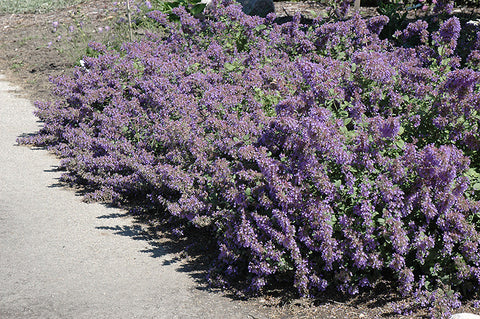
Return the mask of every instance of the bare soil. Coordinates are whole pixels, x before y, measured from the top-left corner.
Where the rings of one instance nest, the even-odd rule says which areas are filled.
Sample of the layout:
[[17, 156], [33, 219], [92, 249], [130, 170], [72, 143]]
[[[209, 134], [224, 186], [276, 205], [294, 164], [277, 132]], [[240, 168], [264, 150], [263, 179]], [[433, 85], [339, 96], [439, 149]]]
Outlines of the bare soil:
[[[0, 73], [5, 75], [9, 80], [22, 88], [22, 93], [32, 100], [52, 100], [50, 77], [71, 73], [74, 67], [71, 57], [67, 53], [68, 40], [57, 41], [58, 33], [53, 32], [52, 23], [56, 21], [63, 25], [76, 25], [80, 16], [87, 24], [85, 28], [90, 30], [91, 39], [100, 39], [104, 37], [103, 33], [98, 32], [98, 27], [108, 25], [117, 15], [113, 0], [87, 0], [80, 4], [49, 13], [14, 14], [0, 15]], [[392, 303], [401, 300], [398, 295], [390, 293], [392, 287], [385, 284], [379, 284], [376, 289], [350, 299], [334, 294], [325, 294], [314, 299], [297, 299], [294, 294], [279, 287], [274, 287], [263, 296], [246, 300], [253, 304], [271, 309], [271, 318], [400, 318], [393, 312]], [[277, 16], [292, 16], [296, 11], [300, 11], [307, 17], [312, 17], [314, 13], [320, 13], [324, 8], [316, 2], [275, 2]], [[181, 251], [191, 244], [191, 240], [176, 241], [164, 238], [161, 242], [169, 242], [179, 250], [179, 258], [188, 258]], [[361, 8], [362, 16], [369, 17], [375, 15], [375, 8]], [[204, 258], [195, 255], [199, 270], [203, 267]], [[475, 312], [474, 308], [467, 306], [456, 312]], [[408, 317], [421, 317], [427, 314], [423, 312], [417, 312]], [[478, 8], [467, 12], [478, 13]], [[53, 42], [49, 48], [48, 42]], [[224, 293], [235, 295], [228, 291]]]
[[[101, 34], [94, 32], [92, 27], [106, 25], [112, 17], [114, 7], [112, 0], [92, 0], [57, 11], [41, 14], [37, 13], [21, 14], [10, 14], [0, 15], [0, 50], [4, 53], [0, 55], [0, 69], [11, 82], [19, 85], [32, 100], [43, 100], [51, 98], [50, 92], [52, 87], [49, 81], [49, 77], [72, 73], [73, 66], [71, 57], [63, 51], [62, 47], [71, 46], [66, 38], [58, 41], [58, 37], [62, 33], [54, 33], [52, 23], [55, 21], [66, 26], [75, 25], [79, 19], [91, 22], [85, 27], [92, 29], [89, 33], [92, 39], [101, 38]], [[53, 43], [51, 47], [48, 47], [49, 41]]]

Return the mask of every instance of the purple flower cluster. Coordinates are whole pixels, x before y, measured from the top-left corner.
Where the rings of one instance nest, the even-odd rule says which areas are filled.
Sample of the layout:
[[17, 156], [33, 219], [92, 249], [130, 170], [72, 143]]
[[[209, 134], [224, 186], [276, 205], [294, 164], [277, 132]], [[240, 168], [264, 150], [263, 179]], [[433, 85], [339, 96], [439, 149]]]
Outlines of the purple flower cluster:
[[450, 53], [440, 57], [428, 44], [432, 38], [452, 49], [459, 33], [455, 19], [446, 21], [437, 33], [430, 35], [424, 22], [409, 25], [401, 37], [419, 36], [422, 40], [416, 48], [397, 47], [377, 36], [389, 19], [379, 17], [366, 21], [357, 16], [347, 21], [301, 26], [299, 16], [284, 25], [273, 24], [271, 15], [265, 18], [245, 16], [238, 5], [217, 5], [199, 20], [180, 7], [174, 10], [181, 23], [170, 23], [167, 15], [154, 10], [148, 15], [165, 29], [140, 41], [124, 44], [121, 52], [111, 51], [101, 44], [90, 44], [100, 54], [97, 58], [85, 58], [85, 68], [78, 68], [73, 75], [55, 79], [57, 102], [37, 104], [37, 114], [45, 123], [39, 134], [21, 139], [21, 143], [47, 146], [63, 159], [61, 166], [68, 171], [63, 180], [85, 184], [91, 200], [140, 201], [212, 232], [218, 242], [217, 272], [220, 268], [225, 280], [248, 279], [251, 291], [259, 291], [281, 274], [304, 296], [333, 287], [350, 295], [375, 284], [382, 274], [389, 274], [404, 295], [421, 293], [420, 279], [429, 281], [433, 291], [421, 306], [435, 304], [441, 284], [475, 296], [480, 283], [480, 225], [477, 186], [480, 175], [478, 120], [480, 112], [480, 78], [477, 70], [457, 68]]

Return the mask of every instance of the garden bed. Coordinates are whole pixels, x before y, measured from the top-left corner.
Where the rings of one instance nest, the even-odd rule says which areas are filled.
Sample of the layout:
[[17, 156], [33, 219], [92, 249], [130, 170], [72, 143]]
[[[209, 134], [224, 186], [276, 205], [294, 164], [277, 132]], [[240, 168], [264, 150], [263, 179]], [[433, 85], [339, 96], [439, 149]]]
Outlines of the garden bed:
[[[408, 49], [396, 51], [377, 38], [385, 20], [372, 20], [366, 24], [359, 19], [313, 30], [298, 25], [298, 18], [292, 18], [292, 4], [276, 3], [293, 22], [278, 28], [246, 20], [233, 9], [224, 13], [242, 21], [230, 26], [237, 38], [232, 50], [238, 50], [238, 56], [230, 56], [231, 43], [221, 37], [215, 40], [222, 44], [190, 42], [200, 24], [177, 12], [186, 20], [183, 31], [161, 39], [174, 43], [184, 36], [184, 48], [197, 48], [201, 44], [208, 53], [192, 51], [199, 63], [195, 63], [152, 36], [147, 44], [125, 46], [121, 57], [95, 44], [89, 53], [100, 58], [85, 58], [85, 69], [76, 69], [73, 82], [68, 57], [58, 58], [58, 54], [67, 52], [61, 39], [48, 45], [42, 44], [54, 33], [58, 20], [69, 29], [79, 17], [87, 16], [97, 22], [94, 37], [101, 38], [112, 9], [94, 1], [54, 14], [1, 16], [6, 59], [0, 61], [4, 69], [38, 98], [51, 100], [45, 76], [65, 71], [66, 77], [56, 82], [58, 96], [68, 98], [54, 106], [40, 104], [39, 116], [48, 123], [42, 133], [26, 141], [46, 145], [65, 158], [62, 165], [72, 173], [64, 179], [87, 184], [91, 199], [123, 202], [131, 197], [149, 199], [154, 208], [206, 231], [216, 231], [222, 268], [233, 277], [249, 268], [249, 288], [263, 290], [265, 303], [282, 302], [290, 289], [282, 290], [278, 297], [270, 297], [278, 290], [271, 278], [283, 279], [286, 287], [293, 285], [303, 294], [315, 286], [322, 291], [330, 281], [345, 293], [351, 293], [375, 280], [374, 290], [362, 289], [359, 296], [342, 299], [341, 294], [318, 293], [311, 303], [320, 305], [307, 308], [284, 307], [279, 310], [321, 316], [321, 310], [342, 317], [392, 315], [392, 301], [408, 301], [409, 296], [392, 293], [388, 283], [380, 281], [376, 269], [408, 291], [414, 289], [411, 277], [424, 273], [434, 280], [445, 274], [441, 268], [429, 269], [422, 246], [437, 249], [431, 256], [443, 266], [450, 267], [451, 250], [442, 251], [438, 245], [448, 239], [463, 249], [464, 257], [473, 265], [476, 261], [466, 247], [472, 243], [455, 239], [459, 232], [476, 241], [476, 227], [467, 223], [477, 208], [464, 194], [476, 198], [474, 190], [465, 180], [469, 163], [463, 152], [475, 160], [476, 153], [467, 148], [477, 136], [458, 134], [458, 125], [476, 130], [475, 123], [458, 117], [460, 113], [444, 108], [440, 116], [430, 109], [440, 99], [452, 109], [461, 104], [469, 112], [474, 112], [476, 83], [471, 81], [476, 73], [452, 70], [457, 64], [449, 51], [456, 46], [457, 19], [448, 20], [439, 35], [431, 30], [432, 44], [439, 54], [422, 47], [436, 62], [425, 63]], [[158, 47], [161, 54], [175, 54], [177, 66], [162, 64], [147, 48]], [[270, 49], [261, 54], [247, 51], [253, 47], [245, 33]], [[397, 36], [417, 46], [428, 34], [414, 40], [405, 32]], [[167, 74], [184, 73], [177, 78], [162, 78], [154, 68], [165, 68]], [[179, 104], [172, 108], [156, 90], [160, 86], [168, 93], [165, 98]], [[249, 72], [249, 62], [259, 70], [265, 67], [272, 74]], [[323, 10], [314, 4], [300, 3], [302, 10]], [[285, 35], [287, 45], [270, 36], [268, 32]], [[317, 262], [323, 265], [327, 280], [320, 279]], [[401, 238], [413, 241], [418, 260], [412, 257], [415, 252]], [[126, 144], [120, 147], [109, 140], [112, 135]], [[444, 211], [446, 204], [457, 214], [454, 219]], [[280, 56], [283, 60], [273, 70], [269, 64]], [[233, 95], [218, 102], [224, 88]], [[189, 234], [192, 229], [180, 226], [175, 232]], [[473, 161], [470, 176], [474, 181], [477, 163]], [[224, 62], [220, 66], [209, 60], [212, 55]], [[201, 105], [207, 105], [214, 116], [203, 113]], [[329, 146], [317, 138], [323, 134], [329, 138]], [[159, 118], [150, 108], [158, 108], [165, 118]], [[455, 218], [462, 223], [457, 230], [451, 224]], [[225, 133], [218, 129], [234, 121]], [[128, 154], [133, 148], [137, 157], [132, 161]], [[427, 31], [420, 23], [413, 32]], [[152, 16], [162, 25], [165, 16]], [[121, 117], [138, 114], [125, 123]], [[309, 249], [322, 255], [309, 257]], [[360, 52], [367, 46], [376, 53]], [[445, 204], [442, 198], [453, 198], [452, 203]], [[227, 134], [215, 143], [216, 134]], [[248, 88], [254, 96], [241, 95]], [[341, 32], [347, 35], [346, 39], [335, 36]], [[331, 265], [344, 268], [338, 273]], [[315, 207], [322, 207], [323, 211], [314, 213]], [[205, 89], [213, 96], [202, 96]], [[296, 132], [302, 132], [303, 139], [298, 139]], [[353, 268], [363, 275], [351, 274]], [[376, 91], [376, 87], [385, 88], [385, 92]], [[188, 125], [179, 121], [190, 118]], [[456, 83], [457, 72], [462, 84]], [[424, 89], [415, 91], [415, 85]]]

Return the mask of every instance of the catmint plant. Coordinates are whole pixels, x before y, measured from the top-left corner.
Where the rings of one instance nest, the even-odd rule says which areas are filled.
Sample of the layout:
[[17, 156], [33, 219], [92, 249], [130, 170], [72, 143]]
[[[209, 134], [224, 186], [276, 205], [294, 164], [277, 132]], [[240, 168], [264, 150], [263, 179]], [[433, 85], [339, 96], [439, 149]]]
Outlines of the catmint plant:
[[[429, 30], [427, 22], [413, 22], [397, 32], [393, 41], [379, 37], [389, 20], [385, 15], [366, 20], [357, 15], [347, 21], [317, 21], [312, 25], [302, 25], [299, 14], [286, 24], [276, 24], [274, 13], [264, 18], [243, 15], [240, 5], [224, 2], [207, 9], [204, 17], [197, 18], [181, 5], [166, 13], [153, 9], [146, 14], [158, 27], [139, 40], [124, 43], [119, 51], [96, 42], [89, 45], [93, 53], [75, 73], [54, 79], [56, 102], [37, 102], [37, 115], [45, 124], [37, 134], [20, 139], [20, 143], [44, 146], [62, 158], [63, 181], [84, 185], [88, 199], [124, 204], [133, 200], [210, 233], [216, 242], [216, 256], [208, 280], [221, 285], [242, 281], [251, 293], [260, 293], [281, 278], [302, 295], [311, 296], [331, 288], [351, 296], [374, 286], [382, 279], [392, 282], [400, 295], [417, 300], [411, 306], [450, 309], [459, 305], [460, 298], [478, 298], [480, 278], [479, 159], [478, 119], [480, 100], [479, 71], [473, 67], [461, 67], [456, 54], [459, 26], [455, 18], [447, 20], [436, 30]], [[476, 47], [472, 49], [471, 65], [475, 62]]]

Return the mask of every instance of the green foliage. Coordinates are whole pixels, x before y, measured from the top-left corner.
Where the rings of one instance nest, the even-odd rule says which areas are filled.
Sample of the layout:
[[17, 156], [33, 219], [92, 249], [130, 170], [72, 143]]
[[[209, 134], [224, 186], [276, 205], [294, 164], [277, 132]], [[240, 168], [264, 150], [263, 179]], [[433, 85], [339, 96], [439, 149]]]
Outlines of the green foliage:
[[407, 25], [407, 16], [410, 10], [415, 10], [421, 7], [421, 3], [414, 5], [407, 5], [397, 0], [393, 2], [387, 2], [381, 1], [377, 8], [377, 12], [381, 15], [387, 16], [389, 19], [389, 23], [385, 26], [380, 35], [381, 38], [386, 38], [390, 39], [396, 31], [404, 29]]
[[275, 107], [282, 98], [279, 94], [278, 91], [272, 93], [266, 92], [260, 88], [256, 87], [255, 89], [254, 87], [254, 95], [255, 99], [263, 105], [263, 110], [265, 111], [266, 115], [272, 117], [276, 115]]
[[194, 16], [201, 14], [205, 10], [206, 4], [201, 2], [201, 0], [183, 0], [165, 1], [161, 1], [157, 0], [155, 1], [151, 1], [152, 7], [150, 10], [158, 10], [169, 15], [169, 19], [172, 21], [179, 21], [179, 17], [173, 13], [172, 14], [172, 9], [181, 6], [185, 7], [186, 11]]

